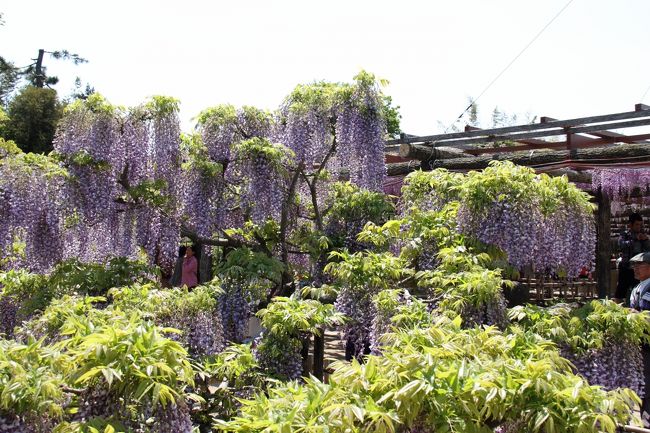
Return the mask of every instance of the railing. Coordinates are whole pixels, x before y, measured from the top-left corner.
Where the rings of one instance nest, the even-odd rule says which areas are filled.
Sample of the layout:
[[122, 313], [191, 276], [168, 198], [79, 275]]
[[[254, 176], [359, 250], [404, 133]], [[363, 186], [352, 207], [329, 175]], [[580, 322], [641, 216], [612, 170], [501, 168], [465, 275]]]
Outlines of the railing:
[[568, 280], [564, 279], [556, 280], [531, 278], [518, 281], [524, 290], [528, 288], [531, 301], [542, 302], [557, 299], [564, 299], [568, 300], [579, 299], [593, 299], [598, 297], [597, 282], [593, 280], [587, 279]]

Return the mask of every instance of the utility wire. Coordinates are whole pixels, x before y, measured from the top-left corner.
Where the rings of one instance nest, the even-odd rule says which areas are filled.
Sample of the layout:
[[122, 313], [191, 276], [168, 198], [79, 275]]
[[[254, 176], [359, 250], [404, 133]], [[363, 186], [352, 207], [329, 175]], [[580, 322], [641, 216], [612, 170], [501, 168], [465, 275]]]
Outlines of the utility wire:
[[[544, 32], [568, 7], [574, 0], [569, 0], [565, 5], [533, 38], [507, 65], [483, 90], [476, 99], [473, 100], [449, 127], [445, 131], [446, 134], [450, 128], [462, 118], [465, 114], [491, 87], [516, 61]], [[648, 90], [650, 90], [649, 86]]]
[[641, 103], [642, 103], [650, 90], [650, 84], [639, 101]]

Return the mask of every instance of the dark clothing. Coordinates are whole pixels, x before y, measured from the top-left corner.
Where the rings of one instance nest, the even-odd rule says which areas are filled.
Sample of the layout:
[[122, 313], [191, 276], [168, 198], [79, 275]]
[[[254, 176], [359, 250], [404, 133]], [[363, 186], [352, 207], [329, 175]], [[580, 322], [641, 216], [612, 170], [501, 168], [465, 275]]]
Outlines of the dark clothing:
[[617, 285], [614, 297], [618, 299], [629, 299], [631, 289], [635, 287], [639, 282], [639, 281], [634, 278], [634, 274], [633, 270], [629, 266], [629, 262], [627, 267], [623, 267], [619, 265], [618, 274], [618, 278]]
[[615, 294], [615, 298], [624, 299], [628, 299], [630, 290], [638, 284], [638, 280], [634, 279], [634, 275], [630, 265], [630, 258], [642, 252], [650, 251], [650, 240], [646, 240], [642, 241], [637, 239], [638, 235], [630, 230], [627, 230], [621, 234], [618, 242], [621, 253], [621, 259], [618, 268], [618, 281]]
[[649, 278], [642, 281], [634, 287], [630, 296], [630, 307], [639, 311], [650, 310], [650, 278]]

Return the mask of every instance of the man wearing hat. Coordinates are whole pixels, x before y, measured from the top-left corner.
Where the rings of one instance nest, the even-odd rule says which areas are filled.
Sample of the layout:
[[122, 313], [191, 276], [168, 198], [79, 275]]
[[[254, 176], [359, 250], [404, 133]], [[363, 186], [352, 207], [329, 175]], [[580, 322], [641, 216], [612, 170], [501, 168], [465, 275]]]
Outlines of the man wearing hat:
[[[638, 311], [650, 310], [650, 252], [645, 252], [633, 256], [630, 260], [630, 265], [634, 272], [634, 277], [641, 282], [633, 289], [630, 298], [630, 307]], [[645, 344], [642, 347], [642, 351], [644, 367], [645, 389], [645, 395], [642, 402], [641, 413], [646, 412], [650, 415], [650, 347]]]
[[633, 256], [630, 260], [630, 265], [634, 272], [634, 277], [640, 282], [632, 291], [630, 298], [630, 307], [637, 310], [650, 310], [650, 252], [644, 252]]

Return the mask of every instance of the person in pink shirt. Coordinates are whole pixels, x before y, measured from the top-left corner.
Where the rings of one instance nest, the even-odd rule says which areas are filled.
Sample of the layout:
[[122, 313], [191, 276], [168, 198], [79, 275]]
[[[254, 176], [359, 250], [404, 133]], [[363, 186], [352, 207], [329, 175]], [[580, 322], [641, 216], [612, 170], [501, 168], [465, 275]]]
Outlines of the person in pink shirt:
[[189, 288], [192, 288], [198, 285], [198, 262], [194, 254], [193, 247], [189, 245], [186, 249], [184, 258], [183, 258], [181, 278], [181, 286], [185, 286]]

